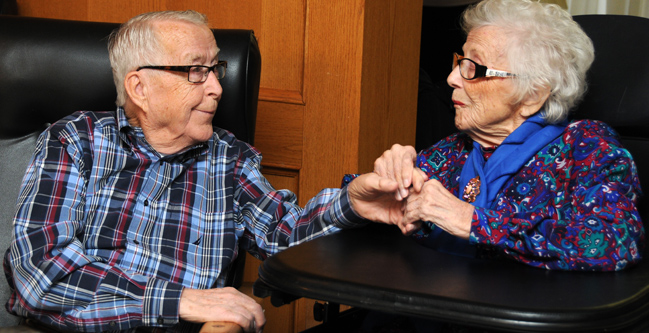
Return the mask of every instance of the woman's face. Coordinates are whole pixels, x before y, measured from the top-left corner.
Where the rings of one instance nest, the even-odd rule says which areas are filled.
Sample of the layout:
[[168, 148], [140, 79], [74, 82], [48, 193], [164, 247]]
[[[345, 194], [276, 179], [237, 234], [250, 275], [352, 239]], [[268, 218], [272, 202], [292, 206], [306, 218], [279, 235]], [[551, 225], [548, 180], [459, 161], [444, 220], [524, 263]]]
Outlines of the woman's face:
[[[460, 75], [459, 66], [453, 69], [447, 80], [448, 84], [454, 89], [452, 99], [456, 113], [455, 120], [456, 127], [484, 146], [494, 146], [499, 144], [525, 120], [517, 106], [510, 103], [513, 90], [512, 78], [488, 77], [466, 80]], [[505, 48], [507, 44], [507, 36], [501, 28], [490, 26], [473, 29], [469, 34], [463, 47], [464, 57], [489, 68], [509, 72], [508, 60], [505, 53]]]

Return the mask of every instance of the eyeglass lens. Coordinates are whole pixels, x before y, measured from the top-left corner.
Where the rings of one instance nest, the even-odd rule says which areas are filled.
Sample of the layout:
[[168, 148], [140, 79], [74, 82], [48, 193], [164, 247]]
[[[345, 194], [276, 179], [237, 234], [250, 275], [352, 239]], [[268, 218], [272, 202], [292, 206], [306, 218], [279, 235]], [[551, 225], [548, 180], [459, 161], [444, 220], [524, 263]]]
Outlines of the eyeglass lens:
[[453, 63], [453, 69], [459, 65], [460, 67], [460, 73], [462, 77], [468, 80], [473, 79], [476, 73], [476, 67], [474, 62], [469, 59], [465, 59], [462, 55], [454, 54]]
[[212, 67], [200, 66], [192, 66], [188, 73], [188, 80], [193, 83], [200, 83], [206, 81], [210, 71], [214, 71], [216, 78], [220, 80], [225, 76], [225, 66], [221, 65], [222, 64], [218, 64]]

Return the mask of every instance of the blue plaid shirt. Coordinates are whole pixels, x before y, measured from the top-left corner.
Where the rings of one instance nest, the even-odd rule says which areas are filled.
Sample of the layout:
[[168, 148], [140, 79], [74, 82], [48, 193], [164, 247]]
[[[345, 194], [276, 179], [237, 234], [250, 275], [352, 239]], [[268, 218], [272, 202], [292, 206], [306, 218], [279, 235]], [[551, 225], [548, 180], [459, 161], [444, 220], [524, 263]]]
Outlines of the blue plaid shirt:
[[13, 242], [5, 257], [5, 270], [14, 291], [6, 306], [10, 312], [27, 317], [32, 317], [52, 326], [69, 330], [126, 330], [141, 326], [169, 328], [173, 331], [185, 331], [200, 327], [178, 320], [178, 305], [183, 287], [202, 289], [224, 286], [228, 266], [236, 256], [239, 243], [256, 257], [264, 258], [290, 246], [361, 223], [350, 207], [346, 190], [324, 189], [302, 209], [296, 203], [296, 196], [289, 191], [274, 189], [260, 172], [261, 156], [256, 149], [236, 139], [226, 131], [217, 128], [211, 140], [173, 155], [161, 156], [147, 143], [140, 128], [130, 126], [121, 107], [116, 112], [77, 112], [54, 124], [40, 136], [35, 153], [25, 175], [17, 205]]

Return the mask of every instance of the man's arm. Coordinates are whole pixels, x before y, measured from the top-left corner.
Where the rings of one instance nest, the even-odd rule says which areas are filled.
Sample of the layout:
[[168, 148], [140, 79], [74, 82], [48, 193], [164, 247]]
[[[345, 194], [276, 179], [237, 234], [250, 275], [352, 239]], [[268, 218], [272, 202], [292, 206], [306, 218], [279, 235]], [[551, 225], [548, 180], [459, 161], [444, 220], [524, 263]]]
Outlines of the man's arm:
[[[239, 226], [243, 241], [248, 250], [259, 253], [262, 258], [273, 254], [293, 245], [345, 228], [351, 228], [366, 224], [367, 220], [390, 224], [397, 224], [401, 222], [402, 212], [402, 202], [396, 198], [398, 184], [395, 180], [372, 173], [359, 176], [343, 189], [323, 189], [302, 208], [298, 206], [296, 196], [291, 191], [274, 189], [259, 171], [260, 156], [241, 157], [234, 168], [238, 184], [234, 196], [239, 218], [235, 219], [242, 222]], [[398, 225], [404, 231], [405, 225]]]

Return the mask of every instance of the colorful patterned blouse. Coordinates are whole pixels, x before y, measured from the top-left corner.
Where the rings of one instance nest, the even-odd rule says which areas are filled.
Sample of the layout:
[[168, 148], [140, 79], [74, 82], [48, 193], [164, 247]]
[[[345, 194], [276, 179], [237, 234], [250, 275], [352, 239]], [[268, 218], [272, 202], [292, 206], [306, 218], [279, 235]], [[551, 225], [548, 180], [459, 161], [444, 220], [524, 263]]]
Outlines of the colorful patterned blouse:
[[[601, 122], [582, 120], [569, 124], [561, 136], [543, 148], [513, 177], [504, 185], [497, 197], [494, 210], [476, 207], [473, 217], [469, 242], [478, 246], [481, 257], [505, 256], [533, 266], [549, 269], [606, 271], [623, 269], [641, 260], [644, 243], [644, 231], [636, 205], [641, 189], [635, 164], [630, 153], [622, 147], [618, 136], [611, 127]], [[467, 135], [459, 133], [442, 140], [432, 147], [421, 152], [418, 166], [426, 172], [431, 179], [435, 178], [454, 194], [458, 195], [460, 174], [473, 143]], [[431, 223], [427, 226], [413, 236], [422, 242], [430, 231]]]

